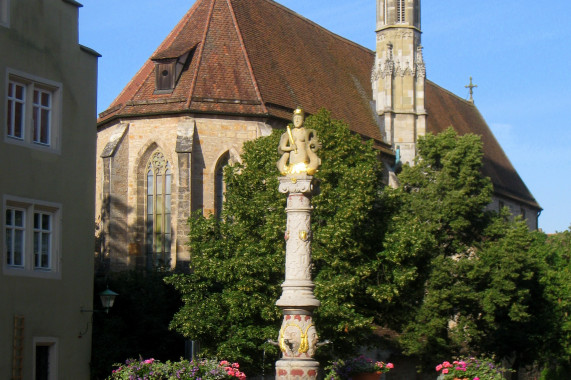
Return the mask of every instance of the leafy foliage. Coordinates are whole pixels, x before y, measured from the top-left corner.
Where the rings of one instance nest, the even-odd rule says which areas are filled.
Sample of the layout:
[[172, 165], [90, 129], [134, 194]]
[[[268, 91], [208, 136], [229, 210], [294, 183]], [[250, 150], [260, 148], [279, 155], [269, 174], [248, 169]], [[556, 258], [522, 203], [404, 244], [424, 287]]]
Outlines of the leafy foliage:
[[[277, 348], [266, 343], [267, 339], [276, 339], [282, 316], [275, 304], [281, 293], [280, 285], [284, 279], [285, 244], [283, 239], [286, 219], [285, 209], [286, 195], [278, 193], [277, 147], [281, 133], [275, 131], [271, 136], [244, 144], [242, 157], [243, 163], [234, 165], [225, 172], [227, 191], [221, 220], [195, 215], [191, 220], [192, 274], [172, 276], [168, 281], [181, 292], [184, 305], [174, 317], [171, 326], [187, 337], [201, 341], [204, 355], [240, 359], [249, 373], [259, 372], [264, 349], [270, 364], [277, 358]], [[363, 143], [359, 137], [352, 135], [343, 123], [331, 119], [326, 110], [306, 119], [306, 128], [315, 128], [323, 147], [318, 153], [324, 163], [315, 177], [321, 181], [321, 193], [313, 198], [312, 232], [313, 276], [316, 284], [315, 293], [322, 304], [315, 316], [321, 339], [334, 338], [334, 346], [348, 355], [371, 331], [373, 301], [366, 289], [377, 280], [379, 240], [376, 236], [382, 229], [379, 223], [380, 172], [375, 152], [370, 144]]]
[[514, 371], [507, 369], [496, 363], [492, 359], [484, 358], [467, 357], [469, 358], [461, 358], [452, 362], [446, 361], [436, 366], [435, 369], [440, 375], [437, 380], [469, 379], [472, 380], [503, 380], [506, 374]]
[[167, 361], [164, 363], [158, 360], [152, 359], [140, 360], [129, 359], [123, 364], [114, 364], [118, 368], [114, 370], [107, 380], [131, 380], [135, 379], [148, 380], [219, 380], [246, 380], [246, 375], [240, 371], [238, 363], [230, 363], [224, 360], [220, 361], [213, 359], [206, 359], [189, 361], [183, 360], [176, 362]]
[[551, 330], [550, 304], [544, 295], [544, 284], [540, 281], [544, 266], [539, 257], [532, 252], [533, 237], [523, 221], [512, 221], [506, 210], [498, 214], [485, 210], [491, 200], [492, 188], [489, 180], [481, 175], [481, 140], [475, 135], [458, 136], [450, 129], [436, 136], [428, 135], [419, 143], [419, 158], [414, 167], [405, 167], [400, 177], [401, 188], [386, 192], [388, 202], [397, 212], [393, 214], [385, 240], [384, 263], [389, 265], [379, 294], [391, 294], [386, 307], [387, 323], [402, 333], [400, 341], [406, 353], [419, 356], [425, 364], [455, 354], [494, 354], [498, 357], [516, 359], [515, 366], [538, 359], [538, 347], [546, 347], [545, 332]]
[[419, 141], [419, 156], [415, 166], [405, 166], [399, 177], [402, 186], [396, 189], [386, 189], [383, 200], [388, 231], [384, 239], [384, 249], [381, 253], [382, 264], [379, 285], [370, 289], [372, 296], [384, 304], [382, 312], [385, 323], [400, 332], [415, 314], [425, 295], [425, 287], [437, 258], [441, 260], [460, 254], [466, 254], [476, 240], [480, 239], [483, 228], [490, 216], [484, 211], [487, 204], [491, 201], [492, 187], [489, 179], [482, 176], [481, 171], [482, 144], [478, 136], [470, 135], [459, 137], [451, 128], [437, 136], [429, 135]]
[[357, 377], [358, 375], [370, 373], [379, 374], [386, 373], [392, 370], [395, 366], [391, 363], [386, 363], [378, 361], [375, 361], [363, 355], [357, 357], [345, 360], [337, 360], [333, 362], [328, 366], [324, 368], [325, 374], [324, 379], [329, 380], [350, 380]]
[[[323, 164], [316, 176], [321, 182], [321, 193], [313, 198], [312, 231], [313, 276], [316, 296], [322, 303], [315, 316], [320, 338], [335, 341], [328, 353], [337, 357], [348, 357], [359, 347], [369, 342], [373, 326], [387, 327], [400, 333], [399, 342], [405, 353], [420, 357], [425, 365], [432, 367], [434, 361], [455, 355], [487, 355], [515, 359], [514, 367], [545, 359], [548, 354], [569, 355], [570, 327], [569, 235], [548, 239], [542, 234], [529, 232], [524, 222], [512, 220], [506, 210], [499, 213], [486, 211], [493, 192], [490, 180], [482, 176], [482, 144], [478, 136], [470, 135], [459, 136], [451, 129], [436, 136], [428, 135], [419, 141], [419, 156], [414, 167], [405, 166], [399, 177], [401, 185], [398, 189], [381, 188], [379, 161], [372, 147], [351, 134], [345, 126], [324, 111], [306, 120], [306, 127], [316, 129], [323, 146], [319, 153]], [[285, 195], [278, 193], [277, 148], [280, 132], [244, 145], [243, 162], [226, 169], [227, 193], [221, 220], [195, 215], [191, 221], [192, 274], [172, 276], [167, 280], [181, 292], [184, 304], [170, 325], [187, 337], [202, 342], [203, 355], [225, 357], [242, 362], [249, 373], [258, 373], [264, 356], [266, 367], [277, 359], [278, 349], [265, 342], [276, 337], [282, 315], [275, 305], [284, 276]]]
[[[555, 328], [545, 331], [545, 336], [550, 342], [551, 349], [548, 353], [552, 355], [547, 362], [552, 369], [551, 379], [568, 378], [571, 373], [571, 228], [565, 231], [548, 236], [542, 233], [535, 233], [533, 251], [545, 262], [545, 270], [542, 276], [541, 280], [545, 287], [545, 293], [551, 305], [550, 315]], [[555, 372], [563, 372], [562, 376], [556, 376]]]

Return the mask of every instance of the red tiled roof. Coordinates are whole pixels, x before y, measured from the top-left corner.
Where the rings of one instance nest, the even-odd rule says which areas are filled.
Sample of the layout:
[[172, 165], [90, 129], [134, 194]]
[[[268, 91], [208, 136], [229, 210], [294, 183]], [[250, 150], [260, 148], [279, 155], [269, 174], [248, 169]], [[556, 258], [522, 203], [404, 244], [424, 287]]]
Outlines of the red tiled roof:
[[[368, 49], [334, 34], [272, 0], [198, 0], [106, 111], [100, 115], [99, 125], [103, 125], [117, 117], [142, 116], [146, 114], [197, 112], [268, 117], [289, 120], [293, 109], [300, 105], [309, 113], [314, 113], [323, 107], [331, 111], [333, 117], [346, 121], [354, 132], [375, 140], [377, 146], [384, 147], [372, 105], [371, 71], [376, 53]], [[428, 115], [427, 131], [437, 133], [451, 125], [461, 134], [471, 132], [482, 136], [485, 154], [484, 171], [491, 178], [498, 193], [505, 193], [539, 209], [537, 203], [507, 158], [474, 105], [427, 81], [425, 98]], [[154, 59], [178, 58], [190, 51], [190, 63], [182, 73], [173, 92], [169, 94], [155, 94]]]
[[[356, 133], [381, 142], [382, 137], [370, 104], [371, 98], [370, 72], [374, 59], [374, 53], [325, 29], [271, 0], [198, 0], [153, 55], [152, 60], [178, 57], [195, 48], [190, 65], [182, 74], [172, 94], [155, 94], [154, 64], [150, 58], [109, 108], [100, 115], [99, 123], [104, 123], [115, 116], [186, 111], [257, 115], [289, 119], [293, 109], [300, 105], [309, 113], [315, 113], [322, 107], [328, 108], [335, 117], [347, 121]], [[185, 97], [187, 102], [169, 102], [168, 99]]]

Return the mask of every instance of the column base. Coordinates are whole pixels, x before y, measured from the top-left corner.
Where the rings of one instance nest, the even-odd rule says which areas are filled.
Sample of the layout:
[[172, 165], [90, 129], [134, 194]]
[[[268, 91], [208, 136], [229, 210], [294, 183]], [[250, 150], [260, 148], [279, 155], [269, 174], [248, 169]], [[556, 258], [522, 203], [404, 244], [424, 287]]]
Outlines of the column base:
[[317, 378], [319, 367], [319, 363], [314, 360], [281, 359], [276, 362], [276, 380], [314, 380]]

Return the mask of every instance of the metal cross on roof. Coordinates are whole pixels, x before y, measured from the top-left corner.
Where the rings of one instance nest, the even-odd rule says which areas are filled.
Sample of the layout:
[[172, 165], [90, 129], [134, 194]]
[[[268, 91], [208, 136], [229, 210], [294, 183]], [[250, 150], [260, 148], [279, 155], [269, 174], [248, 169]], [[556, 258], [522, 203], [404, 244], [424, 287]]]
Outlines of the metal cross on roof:
[[465, 86], [465, 88], [469, 88], [470, 92], [470, 97], [469, 101], [473, 103], [474, 103], [473, 94], [473, 89], [478, 87], [478, 86], [473, 84], [472, 79], [472, 77], [470, 77], [470, 84]]

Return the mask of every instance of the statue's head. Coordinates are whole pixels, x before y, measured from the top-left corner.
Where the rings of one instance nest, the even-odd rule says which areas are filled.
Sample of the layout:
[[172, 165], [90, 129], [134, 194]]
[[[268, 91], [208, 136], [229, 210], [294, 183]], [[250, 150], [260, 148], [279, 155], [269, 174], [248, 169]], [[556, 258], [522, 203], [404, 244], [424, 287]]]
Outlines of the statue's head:
[[303, 109], [300, 107], [299, 107], [295, 109], [293, 113], [293, 121], [294, 127], [298, 128], [302, 126], [305, 117], [305, 113]]

